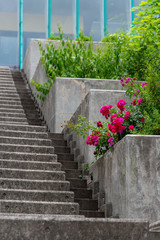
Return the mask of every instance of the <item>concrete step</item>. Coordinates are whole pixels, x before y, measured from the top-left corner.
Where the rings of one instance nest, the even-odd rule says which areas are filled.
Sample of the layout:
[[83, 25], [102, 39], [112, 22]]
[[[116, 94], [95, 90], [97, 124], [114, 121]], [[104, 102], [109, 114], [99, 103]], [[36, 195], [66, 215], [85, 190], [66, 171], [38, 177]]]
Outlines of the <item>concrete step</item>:
[[15, 160], [7, 160], [0, 159], [0, 168], [11, 168], [16, 169], [37, 170], [41, 170], [56, 171], [60, 171], [61, 169], [61, 164], [57, 162], [45, 162], [31, 161]]
[[11, 91], [16, 93], [17, 92], [16, 87], [1, 87], [0, 85], [0, 92], [3, 91], [1, 92], [8, 90], [6, 91]]
[[92, 199], [92, 191], [87, 189], [81, 188], [71, 188], [71, 191], [73, 191], [75, 195], [75, 198], [81, 199], [79, 198], [88, 199]]
[[148, 222], [144, 220], [137, 220], [115, 219], [95, 219], [85, 218], [82, 216], [50, 215], [34, 214], [8, 214], [0, 214], [0, 225], [2, 226], [0, 230], [0, 234], [2, 240], [54, 240], [52, 239], [59, 240], [116, 240], [148, 240]]
[[66, 178], [68, 179], [73, 178], [77, 178], [77, 180], [82, 173], [82, 171], [77, 169], [67, 169], [65, 170], [66, 174]]
[[47, 130], [45, 126], [30, 126], [18, 125], [6, 124], [4, 123], [0, 125], [0, 129], [3, 130], [1, 129], [6, 130], [21, 131], [37, 132], [46, 132], [46, 130]]
[[80, 208], [80, 210], [97, 210], [98, 212], [98, 201], [97, 200], [87, 199], [79, 199], [75, 198], [75, 202], [77, 202], [79, 204]]
[[53, 154], [32, 153], [18, 152], [8, 152], [4, 151], [3, 153], [1, 150], [0, 155], [0, 159], [20, 160], [35, 161], [40, 161], [53, 162], [57, 162], [57, 155]]
[[70, 187], [70, 183], [67, 181], [63, 181], [57, 180], [59, 181], [51, 180], [35, 180], [23, 179], [7, 178], [0, 178], [0, 188], [3, 189], [17, 189], [40, 190], [47, 190], [64, 191], [69, 191]]
[[24, 112], [22, 113], [14, 113], [16, 112], [8, 113], [7, 111], [3, 112], [2, 112], [0, 108], [0, 117], [4, 117], [15, 118], [26, 118], [26, 116]]
[[5, 86], [15, 86], [15, 85], [14, 81], [10, 80], [4, 80], [0, 79], [0, 86], [4, 87]]
[[54, 139], [50, 138], [52, 141], [53, 146], [67, 146], [67, 141], [63, 140]]
[[56, 154], [61, 153], [70, 153], [70, 148], [65, 146], [55, 146], [55, 153], [58, 153]]
[[2, 93], [4, 92], [0, 93], [0, 96], [1, 98], [6, 97], [11, 98], [9, 97], [18, 98], [20, 99], [19, 95], [16, 93]]
[[3, 122], [5, 121], [0, 121], [0, 125], [6, 123], [4, 124], [8, 124], [9, 126], [9, 124], [16, 125], [17, 125], [17, 124], [26, 126], [30, 124], [27, 122], [20, 122], [16, 121], [18, 122], [14, 121], [16, 122], [11, 121], [7, 121]]
[[59, 153], [57, 155], [58, 157], [58, 161], [61, 161], [59, 162], [64, 161], [74, 161], [74, 155], [72, 154], [67, 153], [69, 154], [67, 154]]
[[13, 96], [15, 97], [2, 96], [1, 97], [0, 95], [0, 100], [11, 101], [20, 101], [20, 99], [17, 95], [17, 97]]
[[44, 132], [44, 133], [33, 132], [21, 131], [5, 130], [0, 130], [0, 136], [9, 137], [26, 138], [32, 138], [34, 142], [34, 139], [41, 139], [45, 140], [46, 139], [47, 141], [48, 137], [48, 134]]
[[0, 116], [0, 122], [16, 122], [26, 124], [24, 123], [28, 124], [28, 122], [27, 118], [23, 117], [25, 118], [13, 117], [6, 117], [8, 116], [4, 117]]
[[[9, 108], [11, 109], [7, 108], [9, 109], [3, 108], [2, 109], [0, 105], [0, 112], [3, 113], [15, 113], [15, 109]], [[16, 109], [16, 113], [19, 114], [25, 114], [24, 110], [22, 109]]]
[[47, 133], [49, 134], [49, 138], [54, 139], [60, 140], [64, 140], [64, 135], [63, 134], [55, 133]]
[[16, 89], [16, 85], [15, 87], [14, 82], [13, 84], [9, 84], [5, 83], [7, 84], [3, 83], [4, 84], [0, 83], [0, 88], [3, 89], [3, 88], [6, 89]]
[[29, 190], [11, 189], [0, 189], [0, 199], [3, 200], [13, 200], [32, 201], [41, 201], [46, 202], [44, 201], [51, 202], [73, 202], [74, 200], [74, 193], [70, 191], [55, 191], [37, 190]]
[[48, 139], [38, 139], [26, 138], [22, 138], [18, 137], [20, 138], [14, 137], [8, 137], [2, 136], [0, 133], [0, 144], [4, 143], [5, 144], [12, 144], [16, 145], [14, 144], [26, 145], [30, 145], [34, 146], [32, 145], [41, 146], [51, 146], [51, 141]]
[[87, 180], [79, 179], [70, 179], [72, 178], [68, 179], [68, 180], [70, 183], [70, 185], [71, 189], [76, 188], [87, 188]]
[[10, 100], [8, 101], [4, 100], [0, 100], [0, 104], [2, 105], [6, 104], [4, 105], [12, 105], [10, 106], [14, 105], [19, 106], [20, 105], [21, 107], [22, 104], [20, 100], [18, 101]]
[[7, 112], [7, 109], [14, 109], [15, 113], [17, 109], [18, 110], [23, 110], [23, 106], [21, 105], [17, 105], [5, 104], [1, 104], [0, 106], [0, 110], [1, 108], [4, 109], [5, 107]]
[[60, 214], [69, 215], [78, 214], [79, 212], [79, 205], [75, 203], [71, 203], [61, 202], [60, 203], [56, 202], [46, 202], [36, 201], [38, 202], [31, 201], [27, 201], [9, 200], [0, 200], [1, 212], [2, 213], [17, 213], [36, 214]]
[[10, 144], [4, 144], [0, 143], [0, 154], [2, 150], [2, 152], [3, 152], [7, 151], [5, 152], [16, 152], [33, 153], [38, 153], [49, 154], [53, 154], [54, 152], [54, 148], [49, 146], [38, 146], [26, 145]]
[[57, 171], [39, 170], [29, 170], [8, 168], [0, 168], [0, 177], [3, 178], [19, 178], [23, 179], [38, 180], [57, 180], [64, 181], [65, 179], [65, 172], [61, 171]]
[[87, 218], [104, 218], [105, 216], [104, 217], [104, 212], [94, 211], [80, 210], [79, 213], [81, 215], [83, 215]]
[[62, 169], [66, 170], [67, 169], [78, 169], [78, 162], [70, 161], [61, 161], [62, 167]]

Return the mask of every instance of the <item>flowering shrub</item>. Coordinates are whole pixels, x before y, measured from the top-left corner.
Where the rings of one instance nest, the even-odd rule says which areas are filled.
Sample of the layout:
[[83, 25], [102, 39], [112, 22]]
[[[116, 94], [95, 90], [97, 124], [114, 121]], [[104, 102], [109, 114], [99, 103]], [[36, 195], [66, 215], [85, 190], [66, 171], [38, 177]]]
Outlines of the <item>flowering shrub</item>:
[[[123, 78], [119, 81], [121, 81], [122, 87], [126, 89], [126, 94], [132, 99], [130, 104], [128, 105], [126, 101], [122, 99], [119, 100], [116, 105], [117, 108], [115, 108], [111, 105], [105, 105], [100, 108], [100, 113], [104, 116], [105, 120], [104, 122], [99, 121], [95, 123], [95, 125], [90, 122], [86, 121], [85, 117], [79, 117], [77, 125], [69, 122], [63, 125], [64, 126], [73, 130], [76, 130], [76, 132], [85, 138], [87, 137], [86, 144], [91, 145], [95, 147], [95, 151], [94, 153], [96, 157], [103, 155], [106, 151], [112, 147], [127, 134], [160, 134], [160, 105], [157, 104], [157, 100], [159, 96], [153, 95], [153, 91], [150, 90], [152, 86], [150, 82], [140, 82], [135, 78]], [[91, 133], [88, 137], [88, 131], [91, 130]], [[159, 85], [156, 86], [159, 88]]]
[[[137, 94], [137, 98], [133, 100], [129, 106], [125, 100], [121, 99], [117, 102], [117, 106], [118, 110], [111, 105], [105, 105], [100, 108], [100, 113], [105, 117], [105, 121], [103, 122], [100, 121], [96, 122], [96, 126], [91, 123], [86, 121], [85, 117], [79, 116], [78, 122], [76, 125], [70, 122], [63, 124], [66, 128], [71, 128], [72, 130], [76, 130], [76, 132], [85, 138], [87, 137], [86, 144], [94, 146], [95, 150], [94, 155], [97, 157], [103, 155], [106, 151], [112, 147], [127, 134], [137, 133], [143, 129], [145, 122], [145, 118], [143, 112], [143, 102], [144, 102], [142, 98], [138, 98], [138, 92]], [[130, 79], [121, 79], [122, 84], [127, 87], [126, 84], [129, 84], [132, 89], [128, 89], [128, 93], [132, 94], [134, 92], [133, 88], [135, 88], [134, 84], [130, 84], [135, 80], [131, 81]], [[142, 88], [146, 88], [144, 87], [148, 84], [143, 84]], [[92, 133], [88, 136], [88, 130]]]

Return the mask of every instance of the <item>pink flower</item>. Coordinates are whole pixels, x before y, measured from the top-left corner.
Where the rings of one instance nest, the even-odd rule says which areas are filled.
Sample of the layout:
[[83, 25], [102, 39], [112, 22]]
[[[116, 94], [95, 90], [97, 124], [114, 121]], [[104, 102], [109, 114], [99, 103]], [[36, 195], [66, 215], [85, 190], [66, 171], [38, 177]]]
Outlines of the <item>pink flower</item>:
[[131, 132], [134, 128], [134, 126], [132, 125], [131, 126], [130, 124], [129, 129]]
[[130, 85], [132, 86], [133, 85], [133, 81]]
[[109, 138], [111, 136], [107, 131], [107, 138]]
[[124, 111], [125, 110], [124, 105], [126, 105], [126, 101], [122, 100], [119, 100], [117, 104], [117, 107], [122, 111]]
[[101, 121], [98, 121], [97, 123], [97, 127], [103, 127], [103, 125]]
[[125, 80], [123, 78], [119, 81], [123, 82]]
[[119, 116], [116, 114], [114, 114], [110, 116], [110, 121], [113, 122], [114, 118]]
[[146, 82], [142, 82], [142, 87], [144, 87], [147, 83]]
[[100, 112], [102, 115], [106, 117], [107, 120], [109, 115], [110, 117], [110, 109], [114, 106], [110, 105], [105, 105], [101, 107]]
[[137, 100], [139, 104], [141, 104], [143, 100], [142, 98], [141, 98]]
[[124, 120], [127, 120], [130, 114], [130, 112], [128, 110], [125, 114], [124, 118], [126, 119]]
[[113, 143], [114, 137], [108, 139], [109, 146], [110, 146], [114, 145], [114, 141]]

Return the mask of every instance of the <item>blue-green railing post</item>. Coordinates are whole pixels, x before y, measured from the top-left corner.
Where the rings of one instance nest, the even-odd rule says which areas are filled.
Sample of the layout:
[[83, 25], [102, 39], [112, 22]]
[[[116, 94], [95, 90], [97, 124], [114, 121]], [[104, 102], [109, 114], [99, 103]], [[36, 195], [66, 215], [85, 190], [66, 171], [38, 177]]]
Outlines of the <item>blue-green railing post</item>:
[[78, 39], [79, 35], [79, 0], [76, 0], [76, 36]]
[[51, 0], [48, 0], [48, 37], [52, 36], [51, 35]]
[[107, 34], [107, 0], [104, 0], [104, 36], [108, 35]]
[[134, 4], [134, 0], [131, 0], [131, 15], [132, 21], [132, 25], [134, 25], [134, 24], [133, 21], [134, 23], [135, 13], [132, 9], [135, 5]]
[[19, 68], [22, 69], [23, 67], [23, 0], [20, 0], [20, 5], [19, 20]]

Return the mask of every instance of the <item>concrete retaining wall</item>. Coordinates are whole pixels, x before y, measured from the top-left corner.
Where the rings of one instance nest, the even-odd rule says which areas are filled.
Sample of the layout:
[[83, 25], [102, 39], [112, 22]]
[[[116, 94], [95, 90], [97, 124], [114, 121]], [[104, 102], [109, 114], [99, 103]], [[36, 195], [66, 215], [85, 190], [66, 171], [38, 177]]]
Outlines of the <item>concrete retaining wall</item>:
[[[101, 106], [106, 105], [111, 105], [116, 106], [116, 104], [120, 99], [124, 99], [128, 104], [130, 102], [129, 98], [125, 95], [125, 91], [117, 90], [105, 90], [91, 89], [76, 111], [71, 119], [71, 122], [76, 123], [79, 115], [84, 116], [85, 116], [88, 121], [96, 122], [100, 120], [102, 121], [106, 121], [105, 117], [100, 114], [100, 110]], [[95, 147], [93, 146], [88, 146], [86, 143], [86, 139], [84, 139], [80, 136], [78, 135], [74, 132], [68, 131], [64, 131], [64, 133], [66, 137], [66, 139], [69, 138], [67, 135], [72, 135], [72, 141], [76, 141], [76, 148], [80, 150], [79, 153], [82, 156], [84, 156], [84, 162], [86, 163], [90, 163], [95, 160], [93, 153], [95, 151]], [[87, 133], [90, 134], [90, 132]]]
[[[29, 80], [33, 77], [41, 57], [40, 55], [39, 46], [38, 42], [40, 42], [45, 49], [46, 42], [47, 44], [48, 42], [48, 40], [44, 39], [31, 39], [31, 40], [26, 53], [23, 65], [23, 68], [28, 80]], [[57, 48], [58, 45], [59, 47], [60, 42], [59, 40], [50, 40], [50, 42]], [[95, 49], [100, 45], [104, 46], [102, 45], [105, 43], [94, 42], [93, 45], [93, 50], [97, 50]]]
[[118, 143], [117, 143], [111, 151], [109, 151], [102, 157], [92, 166], [90, 171], [93, 176], [93, 182], [99, 182], [99, 195], [105, 194], [105, 204], [110, 203], [112, 204], [113, 216], [118, 216], [121, 218], [137, 218], [141, 219], [145, 218], [149, 220], [151, 223], [160, 219], [160, 148], [160, 136], [148, 136], [128, 135]]
[[[121, 85], [119, 80], [114, 80], [92, 79], [85, 79], [63, 78], [56, 78], [54, 83], [51, 89], [44, 102], [42, 102], [37, 98], [38, 103], [48, 127], [51, 132], [60, 133], [62, 130], [61, 125], [65, 120], [69, 120], [77, 109], [80, 104], [90, 89], [108, 89], [110, 90], [121, 89]], [[40, 62], [39, 63], [34, 74], [33, 79], [36, 81], [42, 83], [47, 80], [47, 77], [45, 71], [42, 66]], [[37, 90], [30, 84], [33, 93]], [[98, 98], [97, 102], [100, 100]], [[98, 110], [96, 108], [95, 112]], [[28, 82], [30, 82], [29, 80], [28, 78]]]

